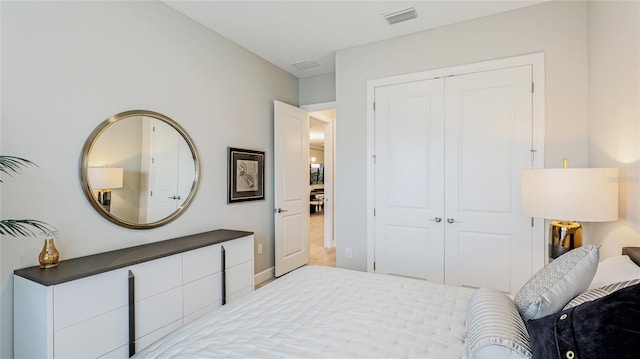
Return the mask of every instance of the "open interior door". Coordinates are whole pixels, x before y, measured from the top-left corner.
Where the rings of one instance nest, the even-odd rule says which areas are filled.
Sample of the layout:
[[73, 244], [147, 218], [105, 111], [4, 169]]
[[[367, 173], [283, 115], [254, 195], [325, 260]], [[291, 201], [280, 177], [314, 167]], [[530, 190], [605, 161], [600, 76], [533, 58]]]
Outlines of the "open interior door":
[[307, 112], [299, 108], [274, 100], [274, 160], [275, 204], [275, 276], [278, 277], [308, 263], [309, 257], [308, 229], [309, 219], [309, 124]]

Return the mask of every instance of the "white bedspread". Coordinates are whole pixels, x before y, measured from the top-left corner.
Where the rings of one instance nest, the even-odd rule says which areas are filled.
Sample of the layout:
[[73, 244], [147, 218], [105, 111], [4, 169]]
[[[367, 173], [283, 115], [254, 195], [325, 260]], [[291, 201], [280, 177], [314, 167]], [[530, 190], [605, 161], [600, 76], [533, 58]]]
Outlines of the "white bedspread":
[[440, 285], [418, 280], [324, 267], [306, 266], [286, 275], [247, 296], [220, 308], [206, 316], [181, 328], [138, 353], [134, 358], [207, 358], [214, 357], [261, 358], [351, 358], [355, 357], [374, 358], [466, 358], [466, 308], [472, 289]]

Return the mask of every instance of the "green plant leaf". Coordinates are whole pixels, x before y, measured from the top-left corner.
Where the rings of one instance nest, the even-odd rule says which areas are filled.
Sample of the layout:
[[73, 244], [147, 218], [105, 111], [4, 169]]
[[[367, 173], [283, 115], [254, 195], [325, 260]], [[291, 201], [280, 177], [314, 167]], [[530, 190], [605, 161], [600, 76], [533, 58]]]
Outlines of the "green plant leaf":
[[[11, 176], [14, 174], [19, 174], [21, 170], [29, 166], [38, 167], [35, 163], [25, 159], [13, 156], [0, 156], [0, 172]], [[0, 183], [3, 182], [0, 178]]]
[[38, 231], [46, 235], [52, 235], [56, 228], [44, 222], [37, 220], [18, 220], [8, 219], [6, 220], [0, 220], [0, 234], [8, 235], [16, 237], [19, 236], [29, 236], [38, 237]]

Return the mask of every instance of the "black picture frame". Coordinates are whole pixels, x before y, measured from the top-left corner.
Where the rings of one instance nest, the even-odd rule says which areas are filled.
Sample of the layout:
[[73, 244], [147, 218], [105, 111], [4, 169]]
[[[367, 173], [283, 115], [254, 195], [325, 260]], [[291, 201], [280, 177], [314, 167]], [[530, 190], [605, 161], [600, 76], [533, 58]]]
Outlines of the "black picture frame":
[[264, 192], [264, 173], [265, 151], [259, 151], [228, 147], [228, 203], [232, 203], [265, 199]]

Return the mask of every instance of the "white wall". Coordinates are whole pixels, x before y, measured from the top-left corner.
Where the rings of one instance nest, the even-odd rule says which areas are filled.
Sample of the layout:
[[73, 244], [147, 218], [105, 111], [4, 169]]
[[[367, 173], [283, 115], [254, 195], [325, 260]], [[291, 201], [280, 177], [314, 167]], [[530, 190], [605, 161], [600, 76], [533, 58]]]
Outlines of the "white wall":
[[335, 73], [331, 73], [307, 78], [299, 78], [299, 101], [301, 106], [304, 105], [332, 102], [336, 100], [336, 88]]
[[589, 30], [589, 67], [589, 167], [618, 167], [620, 171], [619, 194], [619, 221], [608, 223], [586, 224], [584, 231], [585, 243], [602, 243], [600, 254], [602, 259], [620, 253], [621, 247], [627, 245], [640, 246], [640, 2], [591, 1], [588, 8]]
[[[569, 158], [574, 167], [586, 166], [588, 162], [587, 125], [587, 4], [583, 2], [554, 1], [402, 37], [340, 51], [336, 55], [336, 82], [337, 110], [341, 119], [337, 123], [336, 198], [335, 227], [337, 247], [337, 263], [339, 267], [366, 270], [367, 246], [366, 207], [366, 167], [368, 160], [366, 154], [366, 80], [542, 51], [546, 54], [546, 130], [545, 160], [548, 167], [561, 167], [562, 158]], [[347, 247], [352, 248], [354, 259], [345, 259], [344, 252]]]
[[[35, 162], [41, 167], [26, 172], [18, 178], [3, 178], [1, 211], [4, 218], [36, 218], [47, 222], [59, 228], [60, 239], [55, 243], [64, 259], [220, 228], [255, 231], [256, 244], [263, 243], [264, 253], [256, 256], [256, 273], [273, 266], [272, 100], [276, 99], [298, 105], [298, 80], [292, 76], [158, 2], [1, 2], [1, 35], [2, 75], [1, 154], [22, 156]], [[201, 156], [201, 183], [193, 202], [181, 217], [166, 226], [151, 230], [138, 231], [118, 227], [104, 219], [92, 209], [82, 193], [78, 170], [81, 149], [86, 138], [97, 125], [110, 116], [130, 109], [146, 109], [163, 113], [181, 124], [191, 136]], [[0, 242], [1, 334], [0, 358], [12, 358], [12, 270], [36, 264], [43, 239], [23, 238], [3, 238]], [[227, 146], [266, 151], [266, 201], [226, 205]]]

